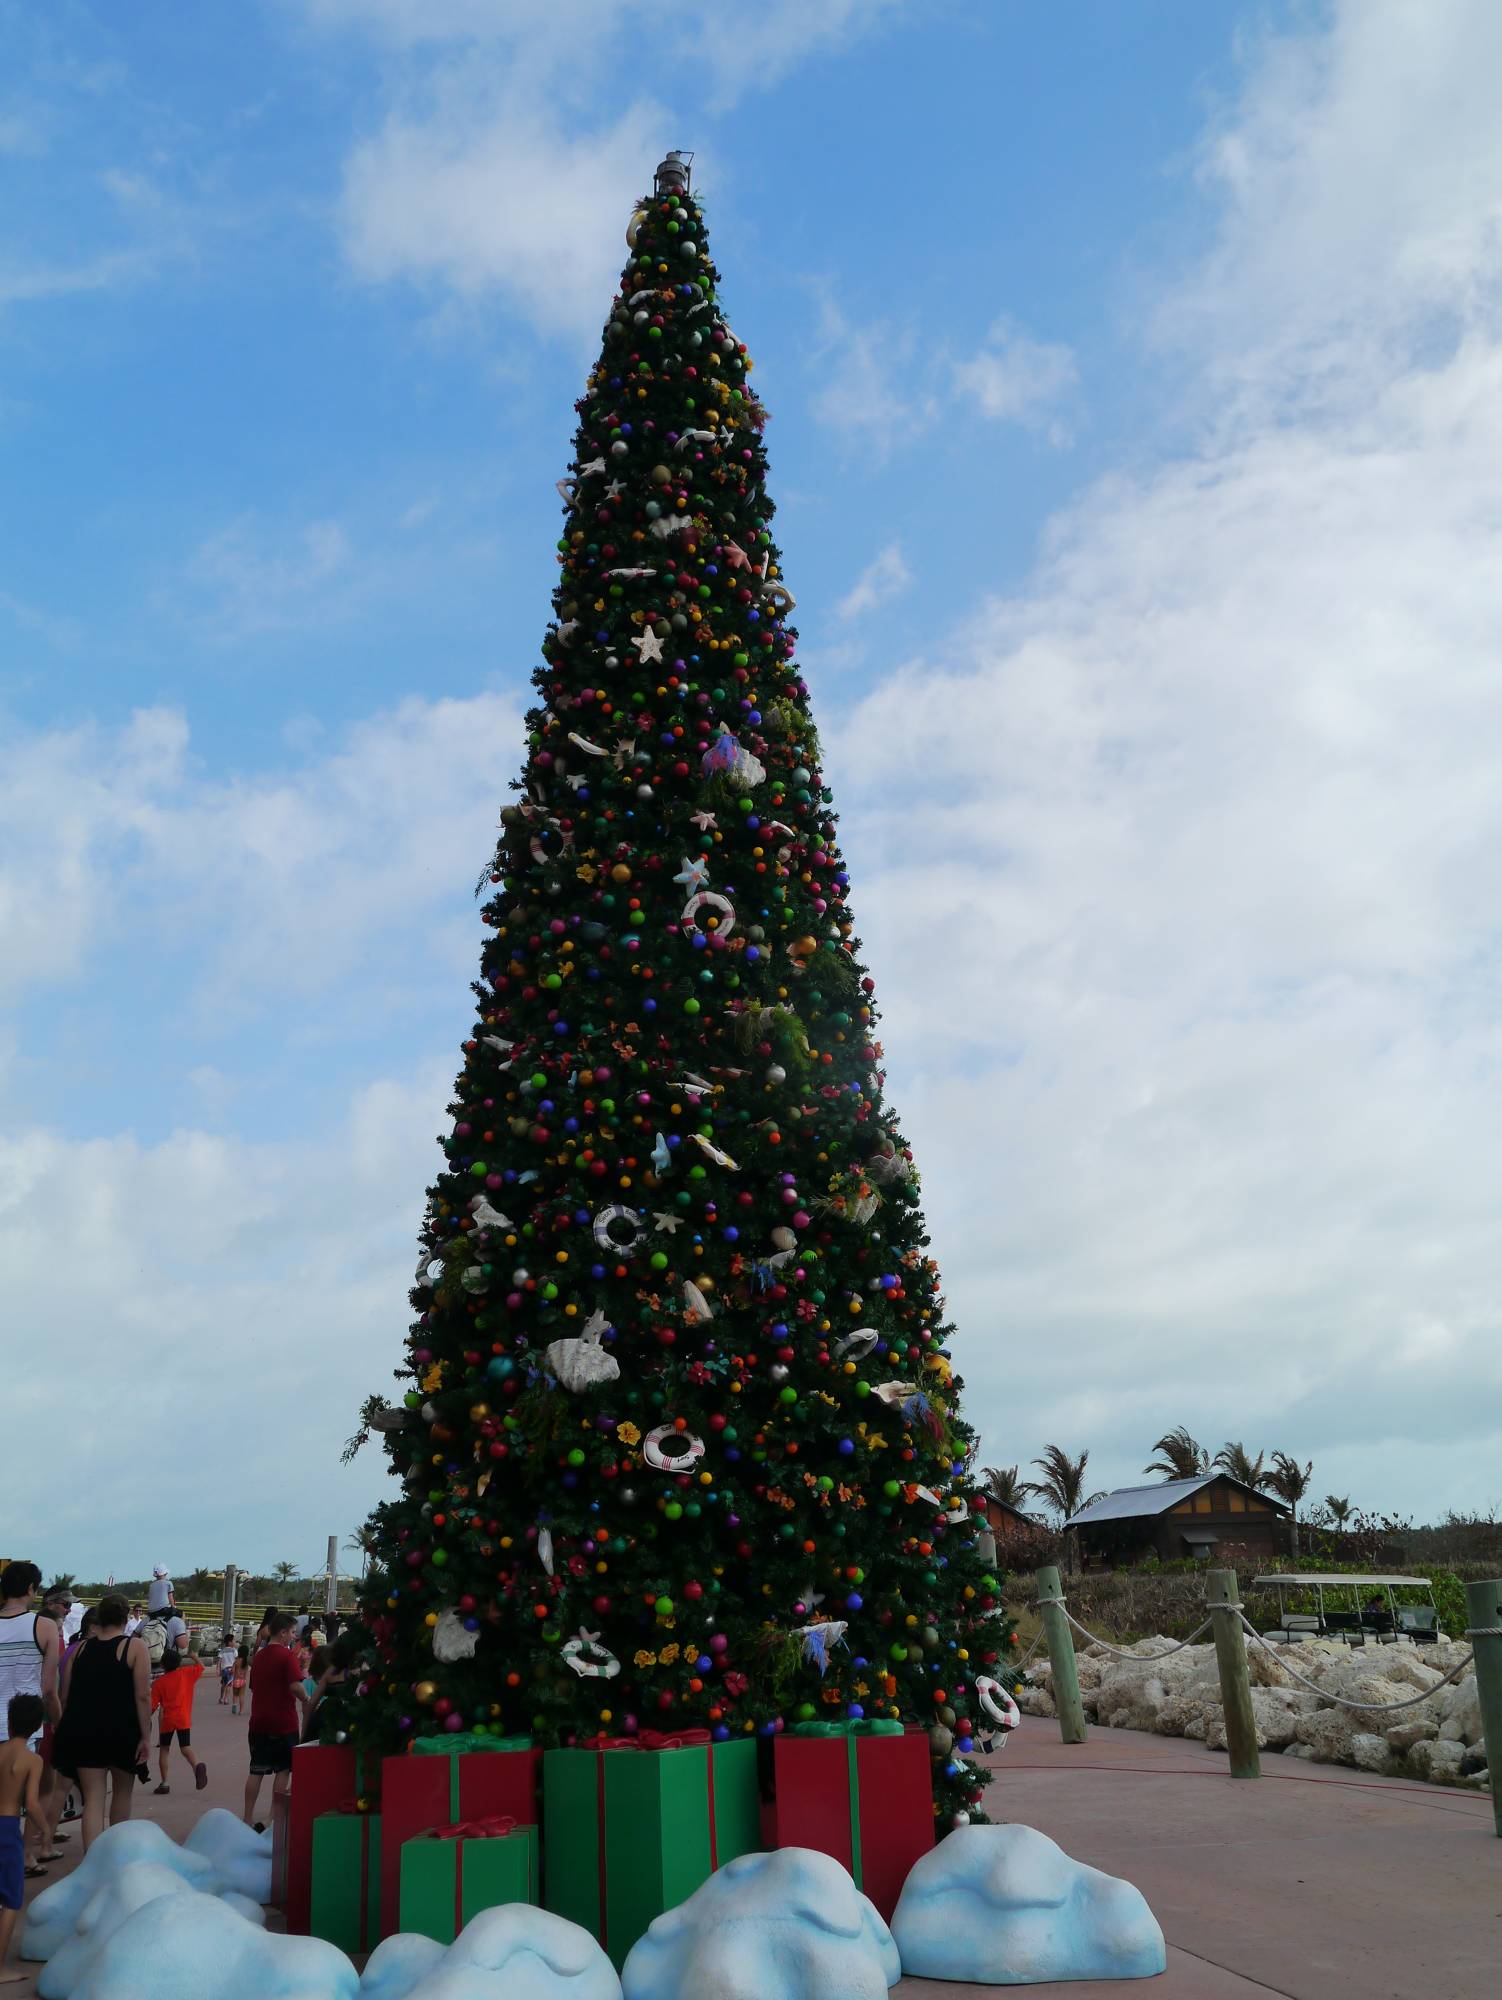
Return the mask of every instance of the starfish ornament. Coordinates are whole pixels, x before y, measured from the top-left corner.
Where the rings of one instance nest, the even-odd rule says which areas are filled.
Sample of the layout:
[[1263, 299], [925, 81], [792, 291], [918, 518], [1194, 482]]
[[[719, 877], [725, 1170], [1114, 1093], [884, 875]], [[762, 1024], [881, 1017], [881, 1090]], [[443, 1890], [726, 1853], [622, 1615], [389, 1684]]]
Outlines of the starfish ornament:
[[634, 637], [631, 643], [638, 649], [641, 663], [658, 662], [663, 658], [662, 642], [653, 631], [647, 629]]
[[675, 882], [683, 885], [687, 894], [692, 895], [707, 884], [709, 872], [708, 862], [703, 856], [683, 857], [681, 869], [673, 878]]

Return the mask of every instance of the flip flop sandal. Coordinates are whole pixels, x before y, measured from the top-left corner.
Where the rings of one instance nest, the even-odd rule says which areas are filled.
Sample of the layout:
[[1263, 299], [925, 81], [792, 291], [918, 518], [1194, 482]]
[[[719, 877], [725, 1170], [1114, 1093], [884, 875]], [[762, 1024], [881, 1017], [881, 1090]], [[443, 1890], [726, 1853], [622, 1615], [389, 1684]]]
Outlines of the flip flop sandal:
[[38, 1861], [25, 1865], [25, 1877], [33, 1879], [45, 1875], [48, 1871], [47, 1867]]

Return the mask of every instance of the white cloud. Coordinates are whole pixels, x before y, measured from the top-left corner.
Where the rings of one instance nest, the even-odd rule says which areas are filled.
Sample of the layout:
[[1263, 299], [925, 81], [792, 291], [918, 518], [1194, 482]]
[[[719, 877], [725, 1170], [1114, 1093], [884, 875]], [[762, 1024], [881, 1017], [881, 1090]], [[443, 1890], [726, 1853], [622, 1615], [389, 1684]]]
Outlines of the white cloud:
[[917, 329], [877, 319], [856, 325], [828, 298], [820, 300], [818, 329], [810, 355], [822, 379], [809, 404], [814, 417], [878, 460], [884, 459], [897, 444], [907, 442], [931, 426], [941, 406], [931, 383], [932, 368], [921, 362]]
[[311, 521], [292, 533], [268, 534], [255, 521], [243, 519], [207, 537], [188, 558], [183, 575], [193, 613], [220, 637], [240, 639], [256, 633], [300, 625], [335, 608], [334, 587], [349, 575], [353, 552], [347, 530], [336, 520]]
[[479, 104], [457, 77], [443, 88], [441, 109], [420, 114], [393, 113], [377, 135], [357, 146], [347, 162], [340, 212], [345, 252], [358, 274], [377, 283], [405, 278], [449, 288], [465, 300], [497, 294], [545, 331], [579, 334], [597, 329], [624, 256], [622, 190], [638, 189], [666, 140], [662, 112], [646, 102], [629, 107], [616, 122], [591, 133], [566, 137], [556, 120], [507, 92], [498, 102]]
[[[5, 1275], [7, 1325], [26, 1336], [8, 1385], [8, 1471], [16, 1494], [47, 1494], [46, 1504], [24, 1509], [25, 1546], [45, 1565], [123, 1575], [159, 1559], [185, 1569], [205, 1560], [312, 1562], [328, 1532], [352, 1529], [378, 1495], [385, 1473], [378, 1446], [350, 1472], [337, 1463], [364, 1393], [389, 1387], [404, 1333], [420, 1191], [433, 1166], [432, 1138], [452, 1079], [433, 1061], [404, 1077], [379, 1080], [353, 1093], [341, 1120], [314, 1139], [259, 1144], [185, 1128], [145, 1145], [128, 1133], [82, 1140], [38, 1127], [0, 1134], [0, 1267]], [[61, 1422], [77, 1464], [108, 1467], [108, 1508], [101, 1513], [99, 1481], [56, 1480], [56, 1433]], [[282, 1467], [286, 1477], [256, 1483], [255, 1507], [245, 1508], [245, 1482], [258, 1464]], [[164, 1466], [171, 1464], [189, 1506], [165, 1500]], [[81, 1397], [65, 1387], [85, 1380], [96, 1392]], [[218, 1465], [227, 1477], [196, 1477]]]
[[[389, 991], [406, 956], [447, 966], [462, 949], [446, 928], [460, 923], [463, 883], [454, 882], [455, 856], [483, 859], [493, 845], [503, 771], [510, 769], [521, 724], [517, 707], [497, 694], [429, 703], [413, 698], [348, 730], [321, 758], [286, 772], [211, 779], [198, 770], [184, 717], [171, 710], [142, 711], [120, 730], [89, 728], [12, 736], [0, 745], [0, 995], [77, 979], [95, 953], [124, 938], [166, 947], [192, 940], [196, 986], [183, 998], [233, 1018], [269, 994], [312, 993], [366, 965], [382, 965]], [[233, 884], [235, 922], [223, 922], [225, 886]]]
[[[1111, 1481], [1135, 1475], [1164, 1424], [1298, 1450], [1334, 1490], [1424, 1513], [1494, 1497], [1502, 1385], [1502, 1250], [1492, 1196], [1502, 1174], [1502, 920], [1497, 910], [1502, 572], [1495, 560], [1502, 447], [1502, 245], [1490, 225], [1502, 192], [1502, 132], [1472, 83], [1478, 57], [1449, 10], [1342, 9], [1327, 42], [1272, 43], [1250, 71], [1244, 112], [1223, 119], [1217, 145], [1239, 163], [1220, 240], [1172, 303], [1182, 359], [1207, 403], [1232, 374], [1245, 386], [1198, 455], [1098, 484], [1055, 524], [1028, 590], [983, 606], [941, 665], [918, 660], [867, 699], [832, 737], [831, 762], [903, 1106], [916, 1142], [988, 1459], [1028, 1458], [1047, 1440], [1092, 1449], [1092, 1469]], [[1251, 295], [1297, 300], [1312, 271], [1311, 174], [1327, 217], [1360, 217], [1363, 268], [1402, 275], [1404, 298], [1375, 344], [1370, 320], [1336, 311], [1341, 283], [1360, 308], [1365, 284], [1332, 242], [1335, 270], [1292, 340]], [[1384, 132], [1395, 72], [1415, 74], [1414, 107]], [[1392, 171], [1350, 136], [1383, 132]], [[1346, 360], [1363, 394], [1330, 394]], [[1385, 210], [1381, 190], [1401, 172], [1413, 184]]]
[[1220, 233], [1211, 253], [1165, 303], [1159, 329], [1169, 338], [1204, 342], [1215, 354], [1206, 381], [1216, 396], [1230, 387], [1298, 399], [1336, 397], [1353, 410], [1384, 381], [1397, 353], [1442, 350], [1459, 328], [1495, 310], [1502, 212], [1494, 80], [1502, 66], [1502, 12], [1485, 0], [1458, 0], [1439, 8], [1418, 0], [1341, 0], [1324, 35], [1253, 39], [1248, 43], [1246, 88], [1209, 128], [1198, 158], [1202, 180], [1223, 205]]
[[883, 548], [861, 574], [851, 589], [835, 606], [835, 617], [842, 622], [850, 622], [864, 616], [902, 593], [911, 583], [911, 573], [898, 542], [892, 542]]
[[413, 281], [466, 302], [497, 296], [547, 334], [594, 334], [623, 260], [623, 191], [641, 191], [661, 153], [682, 139], [652, 95], [639, 93], [612, 119], [600, 120], [593, 109], [606, 90], [619, 98], [628, 37], [633, 57], [649, 48], [666, 78], [691, 65], [715, 112], [776, 84], [801, 61], [848, 46], [903, 10], [909, 0], [831, 0], [814, 10], [796, 0], [770, 0], [751, 25], [704, 10], [647, 19], [626, 0], [526, 0], [500, 9], [477, 0], [307, 0], [309, 18], [326, 31], [365, 31], [393, 49], [393, 103], [380, 129], [351, 149], [336, 217], [345, 255], [357, 274], [372, 282]]
[[[92, 1488], [60, 1493], [28, 1520], [29, 1546], [43, 1562], [124, 1574], [143, 1546], [190, 1565], [212, 1548], [248, 1563], [309, 1559], [327, 1532], [360, 1519], [384, 1480], [378, 1452], [349, 1475], [336, 1462], [364, 1392], [386, 1386], [400, 1353], [417, 1222], [455, 1067], [452, 1051], [481, 934], [467, 879], [492, 848], [504, 774], [514, 763], [521, 718], [511, 701], [487, 694], [465, 701], [408, 701], [351, 729], [298, 769], [216, 779], [201, 771], [182, 716], [144, 711], [123, 727], [13, 734], [0, 745], [0, 998], [14, 1005], [31, 994], [108, 993], [87, 1057], [98, 1068], [132, 1044], [132, 1009], [161, 1006], [153, 980], [170, 963], [186, 982], [167, 1028], [186, 1022], [185, 1046], [214, 1048], [212, 1062], [184, 1054], [181, 1075], [158, 1073], [143, 1047], [129, 1098], [148, 1125], [159, 1102], [186, 1095], [192, 1121], [157, 1137], [125, 1129], [69, 1132], [13, 1114], [0, 1122], [0, 1262], [8, 1326], [45, 1333], [45, 1364], [15, 1376], [11, 1470], [19, 1492], [46, 1489], [59, 1383], [89, 1378], [99, 1392], [69, 1405], [70, 1449], [113, 1468], [107, 1520]], [[226, 1438], [248, 1463], [266, 1454], [298, 1470], [285, 1492], [263, 1492], [249, 1523], [237, 1483], [199, 1493], [191, 1510], [164, 1508], [159, 1454], [136, 1446], [163, 1427], [212, 1455]], [[338, 1092], [338, 1045], [355, 1009], [362, 1033], [415, 995], [427, 1049], [393, 1072]], [[264, 1099], [263, 1058], [275, 1069], [307, 1035], [330, 1037], [330, 1084], [311, 1114], [289, 1094], [276, 1105], [274, 1139], [215, 1129]], [[40, 1033], [20, 1040], [30, 1089], [50, 1049]], [[0, 1084], [14, 1038], [0, 1026]]]
[[1052, 443], [1063, 446], [1070, 441], [1070, 429], [1060, 405], [1067, 406], [1078, 384], [1078, 371], [1074, 353], [1067, 345], [1034, 341], [1007, 316], [997, 319], [983, 348], [974, 355], [953, 365], [955, 392], [990, 421], [1015, 422], [1026, 428], [1044, 432]]

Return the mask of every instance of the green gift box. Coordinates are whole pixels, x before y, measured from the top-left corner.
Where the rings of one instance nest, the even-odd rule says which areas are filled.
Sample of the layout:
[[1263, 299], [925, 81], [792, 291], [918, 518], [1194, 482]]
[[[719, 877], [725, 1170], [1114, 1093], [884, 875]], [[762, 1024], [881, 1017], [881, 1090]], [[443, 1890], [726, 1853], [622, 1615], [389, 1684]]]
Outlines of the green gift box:
[[371, 1950], [379, 1940], [381, 1819], [379, 1814], [346, 1812], [320, 1813], [312, 1824], [308, 1933], [336, 1945], [350, 1954]]
[[703, 1731], [672, 1739], [644, 1731], [641, 1737], [590, 1748], [546, 1751], [543, 1758], [543, 1812], [546, 1907], [591, 1931], [618, 1966], [655, 1917], [685, 1900], [719, 1865], [761, 1846], [756, 1744], [752, 1738], [711, 1744]]
[[509, 1902], [537, 1903], [539, 1887], [538, 1831], [535, 1825], [519, 1826], [501, 1820], [472, 1822], [434, 1830], [402, 1842], [400, 1856], [400, 1931], [422, 1933], [442, 1943], [451, 1943], [478, 1912]]

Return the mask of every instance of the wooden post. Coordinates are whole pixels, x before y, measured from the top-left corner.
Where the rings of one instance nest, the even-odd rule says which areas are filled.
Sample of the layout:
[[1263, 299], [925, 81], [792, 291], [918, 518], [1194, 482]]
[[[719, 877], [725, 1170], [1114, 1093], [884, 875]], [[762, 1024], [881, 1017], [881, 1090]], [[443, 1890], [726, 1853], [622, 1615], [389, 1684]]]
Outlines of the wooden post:
[[1222, 1699], [1231, 1777], [1238, 1778], [1260, 1778], [1260, 1762], [1240, 1604], [1236, 1571], [1210, 1570], [1206, 1579], [1206, 1603], [1211, 1616]]
[[1478, 1698], [1489, 1770], [1495, 1831], [1502, 1838], [1502, 1579], [1465, 1584], [1468, 1620], [1475, 1661]]
[[1066, 1744], [1081, 1744], [1087, 1740], [1087, 1729], [1080, 1694], [1072, 1634], [1065, 1612], [1060, 1572], [1056, 1566], [1046, 1566], [1035, 1572], [1037, 1602], [1051, 1667], [1051, 1684], [1062, 1741]]

